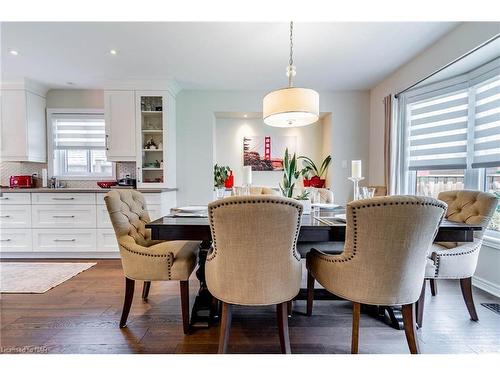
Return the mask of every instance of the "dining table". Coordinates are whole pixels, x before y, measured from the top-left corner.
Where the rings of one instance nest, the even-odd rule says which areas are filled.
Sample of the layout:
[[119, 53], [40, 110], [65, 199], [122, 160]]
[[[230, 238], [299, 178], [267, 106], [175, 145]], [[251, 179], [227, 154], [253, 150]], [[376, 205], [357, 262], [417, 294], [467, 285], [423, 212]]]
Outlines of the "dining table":
[[[151, 239], [156, 240], [181, 240], [200, 241], [200, 248], [196, 273], [200, 286], [193, 305], [190, 324], [194, 327], [207, 327], [216, 322], [218, 318], [218, 304], [208, 290], [205, 278], [205, 264], [207, 255], [211, 248], [212, 242], [212, 236], [208, 218], [206, 214], [180, 215], [173, 213], [145, 224], [151, 231]], [[339, 206], [332, 209], [322, 209], [307, 215], [302, 215], [299, 235], [297, 240], [301, 247], [313, 246], [319, 244], [328, 247], [328, 243], [337, 243], [345, 241], [346, 223], [342, 217], [345, 213], [345, 207]], [[459, 223], [442, 219], [435, 238], [435, 242], [473, 242], [474, 232], [482, 230], [482, 226]], [[401, 311], [398, 307], [384, 306], [373, 307], [365, 306], [365, 312], [382, 320], [394, 328], [403, 330], [403, 324]], [[314, 300], [329, 300], [342, 299], [321, 288], [316, 288]], [[303, 287], [294, 300], [306, 300], [307, 290]]]

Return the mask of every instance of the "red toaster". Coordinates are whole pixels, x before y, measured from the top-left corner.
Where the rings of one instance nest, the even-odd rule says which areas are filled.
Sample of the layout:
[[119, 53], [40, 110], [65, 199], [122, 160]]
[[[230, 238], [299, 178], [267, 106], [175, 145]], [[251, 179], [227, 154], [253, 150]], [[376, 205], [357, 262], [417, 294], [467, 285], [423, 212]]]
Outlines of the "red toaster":
[[10, 187], [13, 188], [31, 188], [33, 185], [33, 177], [30, 175], [21, 175], [17, 176], [10, 176]]

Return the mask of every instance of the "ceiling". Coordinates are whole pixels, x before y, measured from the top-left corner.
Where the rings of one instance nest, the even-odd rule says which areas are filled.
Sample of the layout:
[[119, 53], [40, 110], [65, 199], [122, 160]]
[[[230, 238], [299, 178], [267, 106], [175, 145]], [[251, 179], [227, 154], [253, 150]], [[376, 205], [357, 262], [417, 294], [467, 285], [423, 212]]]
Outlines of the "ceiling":
[[[10, 81], [25, 77], [39, 81], [53, 88], [103, 88], [107, 83], [123, 81], [173, 79], [184, 89], [241, 90], [267, 90], [286, 86], [285, 68], [288, 63], [289, 32], [288, 23], [169, 22], [157, 23], [119, 22], [44, 23], [2, 23], [1, 42], [3, 81]], [[294, 60], [297, 67], [296, 86], [306, 86], [321, 90], [359, 90], [372, 88], [384, 78], [457, 26], [457, 22], [349, 23], [294, 23]], [[19, 51], [18, 57], [8, 53], [12, 49]], [[117, 55], [110, 55], [110, 49], [116, 49]]]

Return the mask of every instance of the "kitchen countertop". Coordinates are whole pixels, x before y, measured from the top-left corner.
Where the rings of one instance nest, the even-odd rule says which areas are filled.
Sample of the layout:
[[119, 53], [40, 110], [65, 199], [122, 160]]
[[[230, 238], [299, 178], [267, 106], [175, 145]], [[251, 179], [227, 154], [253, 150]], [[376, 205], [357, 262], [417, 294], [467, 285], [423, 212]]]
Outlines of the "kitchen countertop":
[[[0, 187], [0, 193], [65, 193], [105, 193], [113, 190], [128, 189], [132, 189], [127, 187], [115, 188], [98, 188], [100, 187], [92, 188], [56, 188], [58, 189], [50, 188], [18, 188]], [[134, 190], [145, 193], [156, 193], [176, 191], [179, 190], [176, 188], [142, 188]]]

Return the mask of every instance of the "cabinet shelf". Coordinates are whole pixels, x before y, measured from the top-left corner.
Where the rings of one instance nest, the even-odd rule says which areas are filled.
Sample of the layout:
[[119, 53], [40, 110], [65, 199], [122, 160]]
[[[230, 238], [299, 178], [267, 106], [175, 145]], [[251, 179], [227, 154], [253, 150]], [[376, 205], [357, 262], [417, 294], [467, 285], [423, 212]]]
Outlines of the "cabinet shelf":
[[145, 171], [163, 171], [163, 168], [149, 167], [143, 167], [142, 170]]
[[143, 152], [163, 152], [163, 149], [142, 149]]
[[141, 131], [143, 132], [141, 133], [152, 134], [159, 134], [163, 133], [163, 130], [152, 130], [146, 129]]
[[162, 111], [141, 111], [141, 113], [146, 115], [151, 114], [161, 114], [164, 112]]

